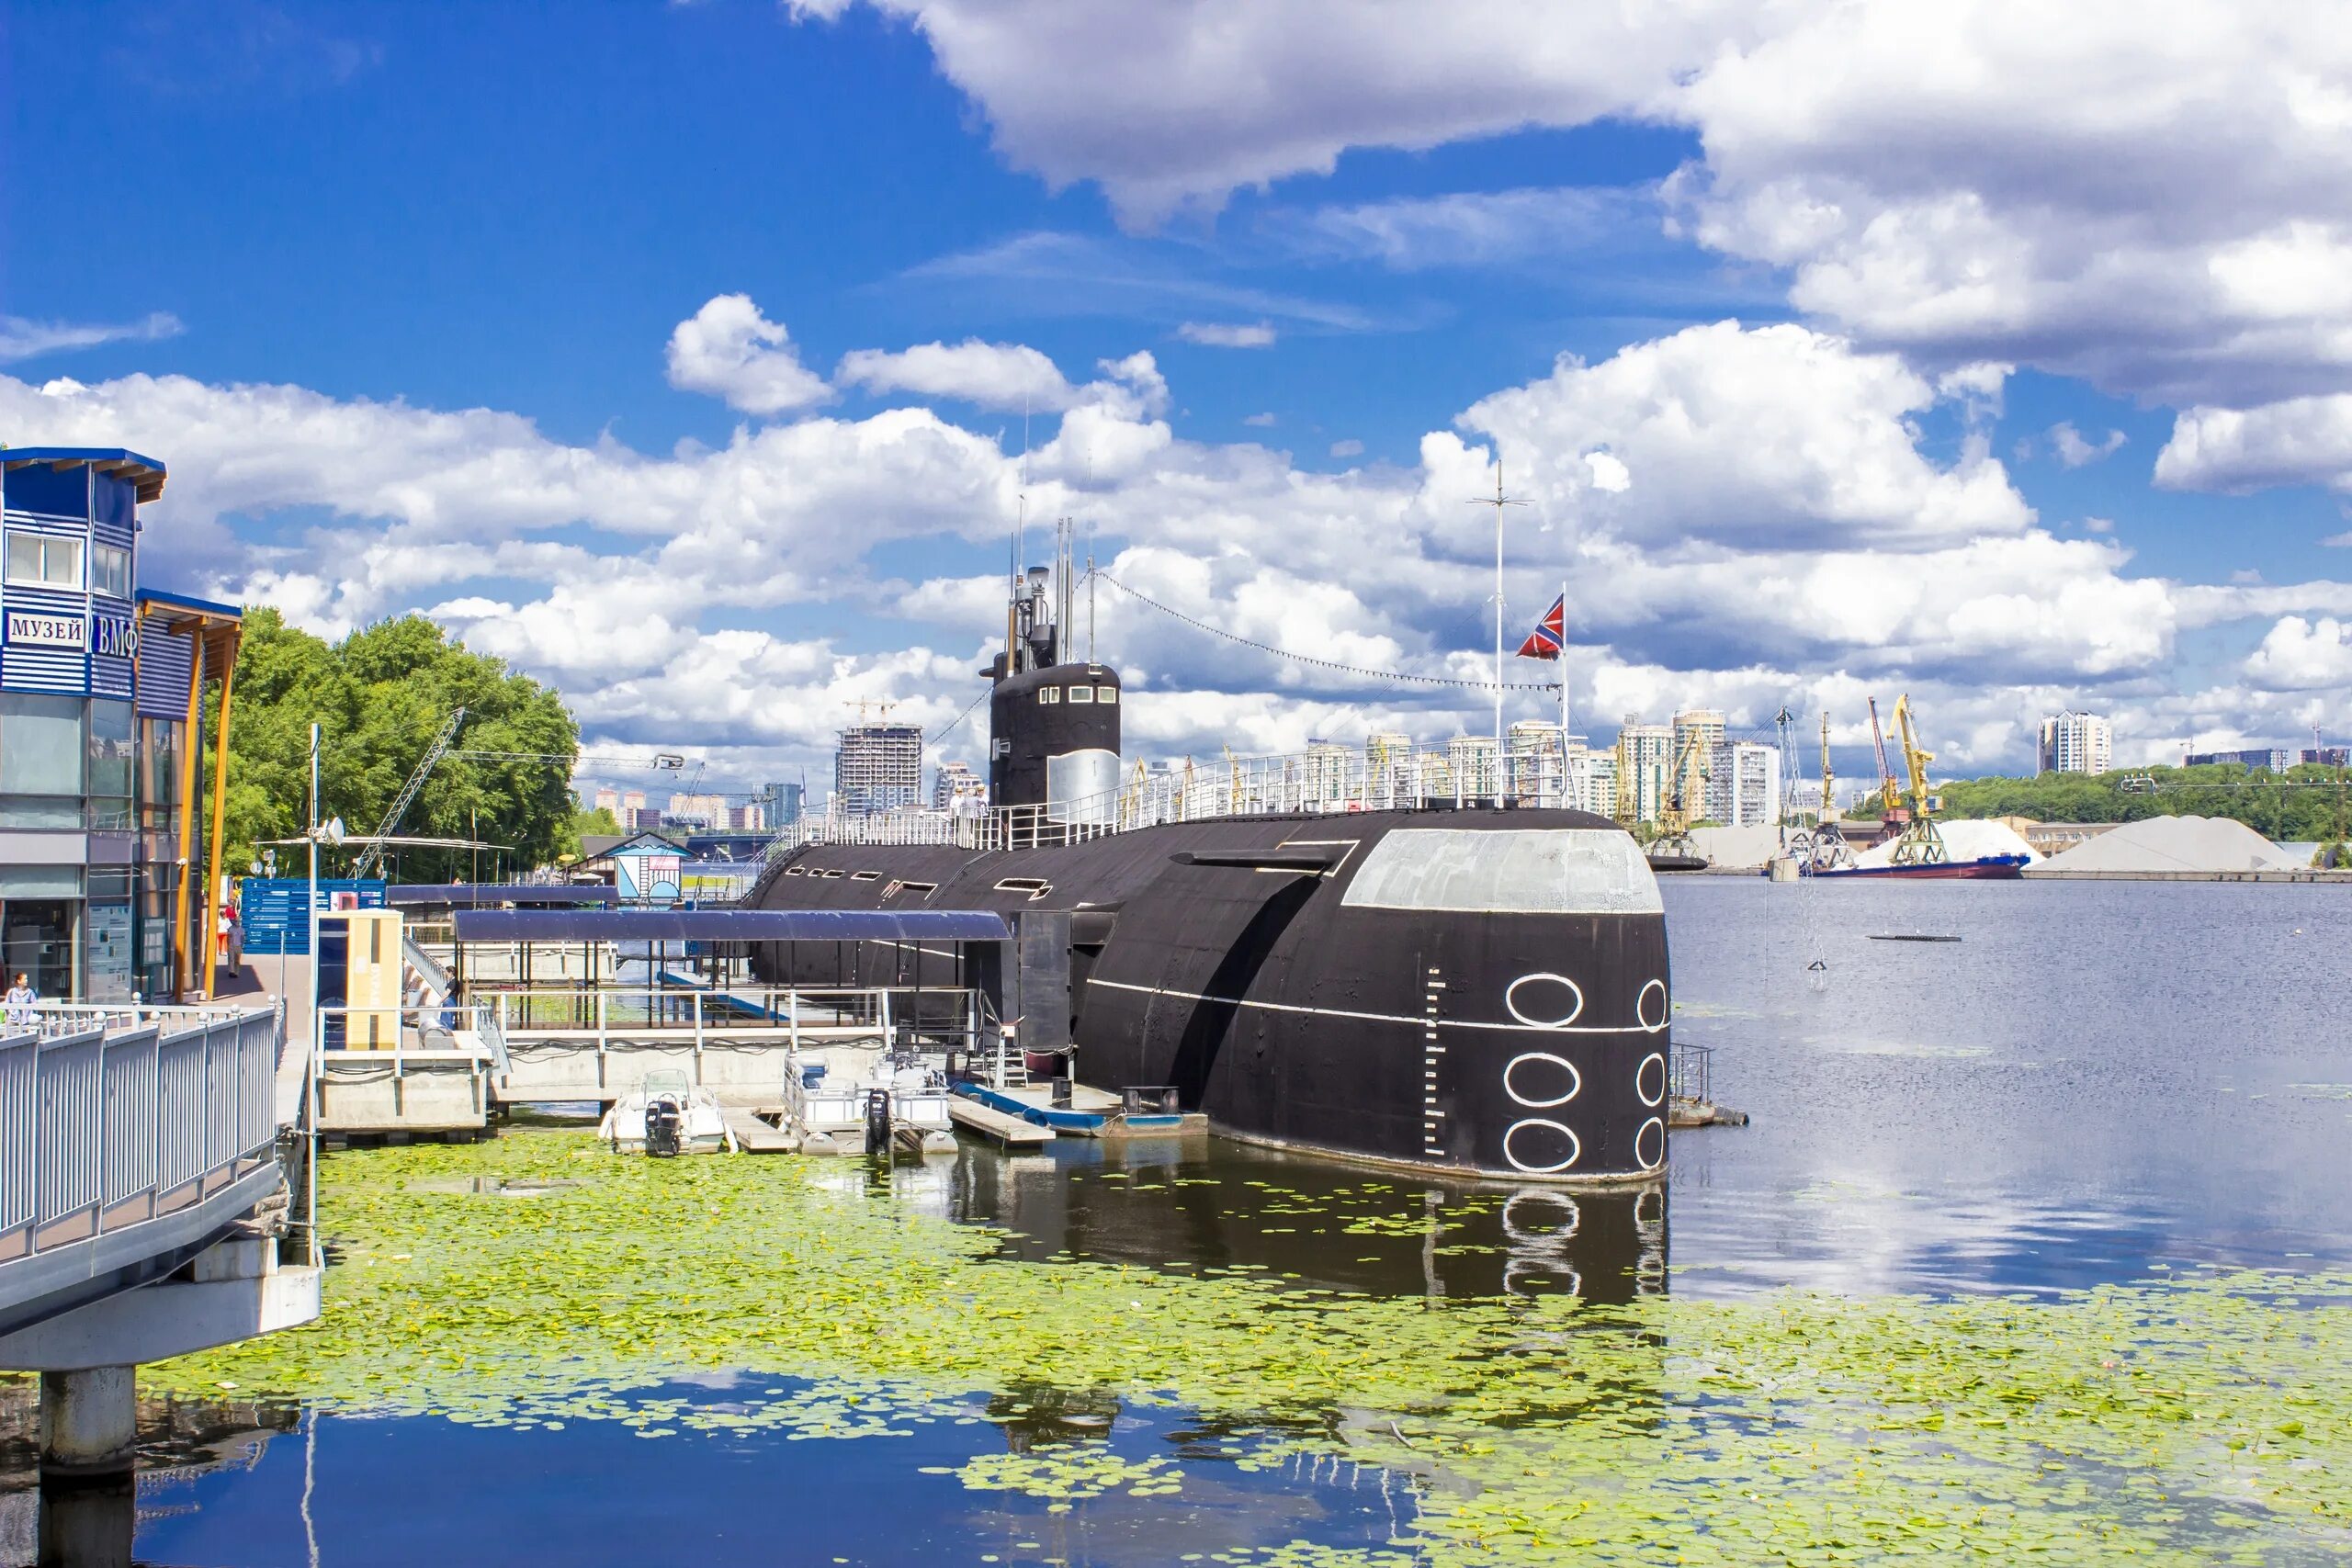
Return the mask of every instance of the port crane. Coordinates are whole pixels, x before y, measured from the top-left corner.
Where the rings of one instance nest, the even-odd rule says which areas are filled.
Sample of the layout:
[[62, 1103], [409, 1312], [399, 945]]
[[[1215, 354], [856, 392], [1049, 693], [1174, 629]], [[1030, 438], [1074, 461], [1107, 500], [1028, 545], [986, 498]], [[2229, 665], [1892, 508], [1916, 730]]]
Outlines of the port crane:
[[[1706, 763], [1705, 732], [1694, 730], [1687, 737], [1669, 776], [1673, 784], [1660, 810], [1658, 832], [1649, 847], [1650, 855], [1699, 857], [1690, 836], [1690, 825], [1704, 815], [1704, 792], [1710, 777]], [[1695, 803], [1689, 798], [1694, 792], [1699, 796]]]
[[1882, 820], [1888, 831], [1882, 836], [1893, 836], [1909, 822], [1909, 813], [1903, 804], [1900, 784], [1890, 764], [1884, 733], [1882, 728], [1875, 697], [1869, 698], [1869, 710], [1880, 780], [1879, 795]]
[[355, 879], [369, 878], [382, 863], [385, 841], [393, 835], [435, 765], [447, 753], [467, 712], [461, 705], [456, 708], [396, 797], [372, 839], [367, 845], [354, 869]]
[[1855, 863], [1851, 849], [1838, 825], [1840, 814], [1834, 803], [1834, 775], [1830, 749], [1830, 720], [1825, 709], [1820, 721], [1820, 805], [1811, 840], [1805, 847], [1804, 864], [1809, 871], [1826, 871], [1849, 867]]
[[1919, 746], [1906, 693], [1897, 697], [1893, 712], [1909, 783], [1908, 824], [1896, 842], [1892, 861], [1896, 866], [1942, 864], [1948, 858], [1945, 844], [1935, 819], [1942, 806], [1941, 797], [1929, 793], [1926, 769], [1934, 755]]

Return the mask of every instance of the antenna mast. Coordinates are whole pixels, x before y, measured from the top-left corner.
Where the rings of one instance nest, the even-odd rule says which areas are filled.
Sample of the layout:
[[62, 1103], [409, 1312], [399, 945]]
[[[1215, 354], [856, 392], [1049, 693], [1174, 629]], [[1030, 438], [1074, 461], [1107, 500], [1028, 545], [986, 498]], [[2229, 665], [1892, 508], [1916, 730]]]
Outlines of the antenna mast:
[[1502, 461], [1498, 442], [1496, 459], [1496, 491], [1494, 496], [1475, 498], [1468, 503], [1494, 506], [1496, 520], [1495, 636], [1494, 719], [1495, 758], [1495, 805], [1500, 809], [1504, 797], [1505, 756], [1503, 714], [1504, 681], [1504, 633], [1503, 525], [1505, 507], [1528, 504], [1525, 501], [1506, 496], [1504, 489]]

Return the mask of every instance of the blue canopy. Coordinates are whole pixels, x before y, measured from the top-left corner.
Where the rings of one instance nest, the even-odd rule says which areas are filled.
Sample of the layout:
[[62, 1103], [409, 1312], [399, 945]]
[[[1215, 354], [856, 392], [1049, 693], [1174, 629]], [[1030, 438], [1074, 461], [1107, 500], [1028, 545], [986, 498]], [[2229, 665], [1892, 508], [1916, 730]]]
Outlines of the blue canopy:
[[925, 909], [899, 911], [787, 909], [650, 910], [460, 909], [453, 916], [457, 942], [954, 942], [1005, 940], [1010, 933], [1001, 915], [989, 911]]
[[616, 900], [616, 889], [609, 884], [568, 885], [456, 884], [392, 885], [386, 888], [386, 902], [392, 907], [448, 906], [459, 908], [492, 907], [511, 903], [519, 906], [613, 906]]

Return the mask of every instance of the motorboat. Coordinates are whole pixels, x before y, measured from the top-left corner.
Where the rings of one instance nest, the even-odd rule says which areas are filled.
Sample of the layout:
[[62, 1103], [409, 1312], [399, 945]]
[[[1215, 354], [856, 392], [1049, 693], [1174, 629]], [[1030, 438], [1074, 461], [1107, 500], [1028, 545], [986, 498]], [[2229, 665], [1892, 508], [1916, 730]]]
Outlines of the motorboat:
[[823, 1140], [837, 1147], [876, 1153], [946, 1154], [956, 1149], [950, 1113], [951, 1091], [943, 1062], [910, 1052], [850, 1052], [838, 1049], [805, 1054], [796, 1048], [786, 1055], [785, 1127], [801, 1135], [805, 1147]]
[[664, 1068], [646, 1071], [639, 1086], [608, 1108], [598, 1127], [598, 1136], [609, 1142], [616, 1153], [642, 1153], [658, 1157], [735, 1150], [735, 1141], [726, 1125], [718, 1100], [706, 1089], [693, 1085], [684, 1070]]

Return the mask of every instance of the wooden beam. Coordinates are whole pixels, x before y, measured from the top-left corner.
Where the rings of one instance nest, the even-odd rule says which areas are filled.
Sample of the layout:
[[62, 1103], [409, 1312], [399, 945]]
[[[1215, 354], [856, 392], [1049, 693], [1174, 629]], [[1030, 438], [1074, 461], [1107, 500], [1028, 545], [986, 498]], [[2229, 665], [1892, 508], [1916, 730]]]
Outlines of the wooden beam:
[[187, 971], [192, 932], [189, 926], [191, 866], [195, 815], [197, 810], [197, 764], [201, 750], [200, 699], [205, 672], [206, 639], [200, 635], [191, 637], [191, 666], [178, 771], [177, 881], [175, 905], [173, 961], [175, 1002], [184, 999], [189, 987]]
[[220, 958], [218, 927], [220, 911], [226, 793], [229, 760], [228, 744], [234, 671], [239, 638], [235, 627], [226, 627], [215, 634], [222, 646], [220, 694], [215, 726], [214, 747], [215, 754], [207, 883], [208, 910], [205, 932], [206, 954], [202, 997], [208, 1001], [212, 998], [215, 967]]

